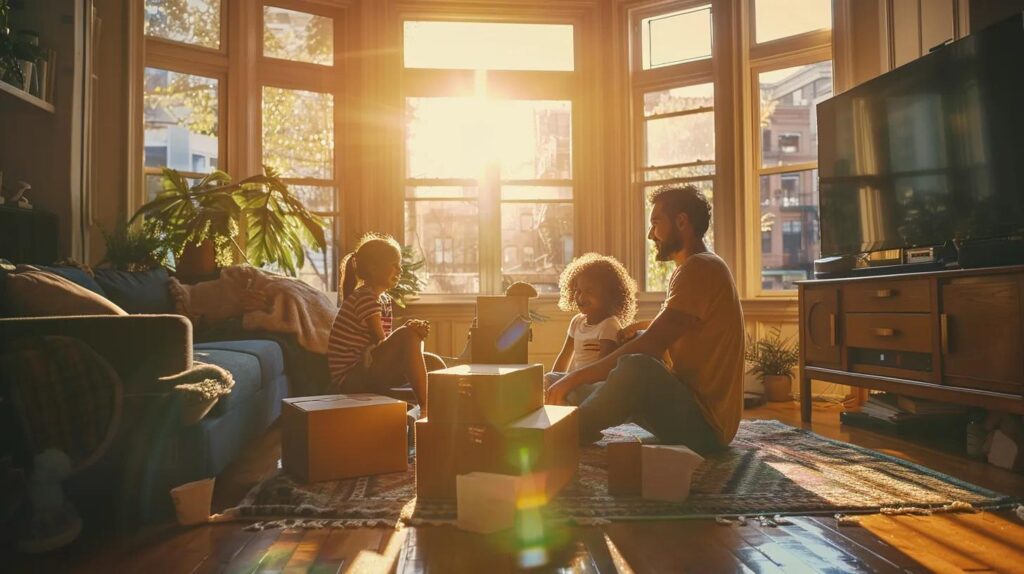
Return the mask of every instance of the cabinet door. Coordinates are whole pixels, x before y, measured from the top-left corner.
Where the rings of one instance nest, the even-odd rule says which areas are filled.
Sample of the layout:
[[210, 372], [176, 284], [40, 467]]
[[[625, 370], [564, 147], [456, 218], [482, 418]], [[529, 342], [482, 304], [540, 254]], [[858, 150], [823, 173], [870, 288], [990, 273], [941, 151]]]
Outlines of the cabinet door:
[[805, 288], [802, 293], [801, 343], [807, 365], [838, 366], [840, 362], [840, 345], [838, 339], [838, 288]]
[[1021, 275], [1003, 275], [955, 280], [941, 286], [940, 340], [942, 348], [944, 378], [947, 384], [1019, 394], [1024, 383], [1024, 355], [1022, 351], [1021, 300]]

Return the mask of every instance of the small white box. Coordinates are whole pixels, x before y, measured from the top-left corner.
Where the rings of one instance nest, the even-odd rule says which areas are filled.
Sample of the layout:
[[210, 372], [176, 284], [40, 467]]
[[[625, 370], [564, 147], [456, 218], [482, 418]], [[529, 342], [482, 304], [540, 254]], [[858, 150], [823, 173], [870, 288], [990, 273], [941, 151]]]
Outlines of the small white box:
[[642, 450], [642, 497], [646, 499], [676, 502], [684, 502], [690, 493], [692, 475], [698, 466], [703, 462], [704, 458], [685, 446], [677, 445], [643, 445]]
[[514, 526], [517, 509], [517, 501], [523, 486], [523, 478], [517, 476], [478, 472], [456, 476], [457, 504], [457, 527], [464, 530], [481, 533], [493, 533]]

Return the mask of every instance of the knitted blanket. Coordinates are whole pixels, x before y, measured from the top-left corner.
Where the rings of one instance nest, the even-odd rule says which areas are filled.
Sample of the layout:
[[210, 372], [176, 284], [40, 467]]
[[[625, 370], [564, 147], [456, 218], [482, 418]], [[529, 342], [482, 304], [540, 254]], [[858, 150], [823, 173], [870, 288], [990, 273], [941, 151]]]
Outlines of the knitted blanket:
[[[246, 330], [293, 334], [303, 348], [321, 354], [326, 353], [331, 328], [338, 309], [327, 295], [298, 280], [273, 274], [247, 265], [238, 265], [222, 269], [219, 279], [192, 285], [185, 285], [171, 278], [171, 292], [176, 301], [178, 312], [190, 318], [193, 323], [211, 325], [236, 317], [242, 317], [242, 327]], [[246, 310], [242, 302], [245, 291], [263, 292], [267, 301], [266, 309]]]
[[186, 403], [197, 403], [213, 400], [230, 393], [234, 385], [233, 377], [228, 371], [216, 365], [198, 362], [194, 362], [191, 369], [178, 374], [160, 378], [161, 383], [173, 385], [175, 392], [181, 393]]

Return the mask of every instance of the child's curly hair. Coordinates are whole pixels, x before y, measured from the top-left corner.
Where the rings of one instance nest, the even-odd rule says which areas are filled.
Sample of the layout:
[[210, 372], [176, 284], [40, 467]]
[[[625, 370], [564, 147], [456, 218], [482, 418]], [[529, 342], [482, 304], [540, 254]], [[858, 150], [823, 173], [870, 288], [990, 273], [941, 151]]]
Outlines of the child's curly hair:
[[588, 253], [574, 259], [562, 272], [559, 278], [560, 296], [558, 306], [562, 311], [578, 313], [579, 311], [574, 295], [576, 283], [582, 274], [594, 274], [605, 287], [611, 298], [611, 315], [618, 319], [622, 327], [631, 323], [637, 312], [637, 284], [620, 262], [613, 257], [592, 253]]

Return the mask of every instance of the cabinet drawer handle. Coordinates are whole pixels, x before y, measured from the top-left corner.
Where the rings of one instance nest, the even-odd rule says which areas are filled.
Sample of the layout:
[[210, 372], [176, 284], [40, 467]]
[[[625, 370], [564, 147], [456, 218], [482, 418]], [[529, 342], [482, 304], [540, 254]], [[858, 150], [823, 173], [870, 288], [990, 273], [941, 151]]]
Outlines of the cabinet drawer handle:
[[834, 348], [837, 344], [836, 314], [829, 314], [829, 328], [830, 346]]
[[895, 293], [892, 289], [879, 289], [875, 291], [874, 297], [880, 299], [893, 297]]
[[873, 334], [878, 337], [892, 337], [897, 334], [897, 330], [892, 328], [873, 328], [872, 331]]
[[940, 316], [940, 338], [942, 353], [945, 354], [949, 354], [951, 349], [949, 338], [949, 319], [947, 314], [943, 313]]

